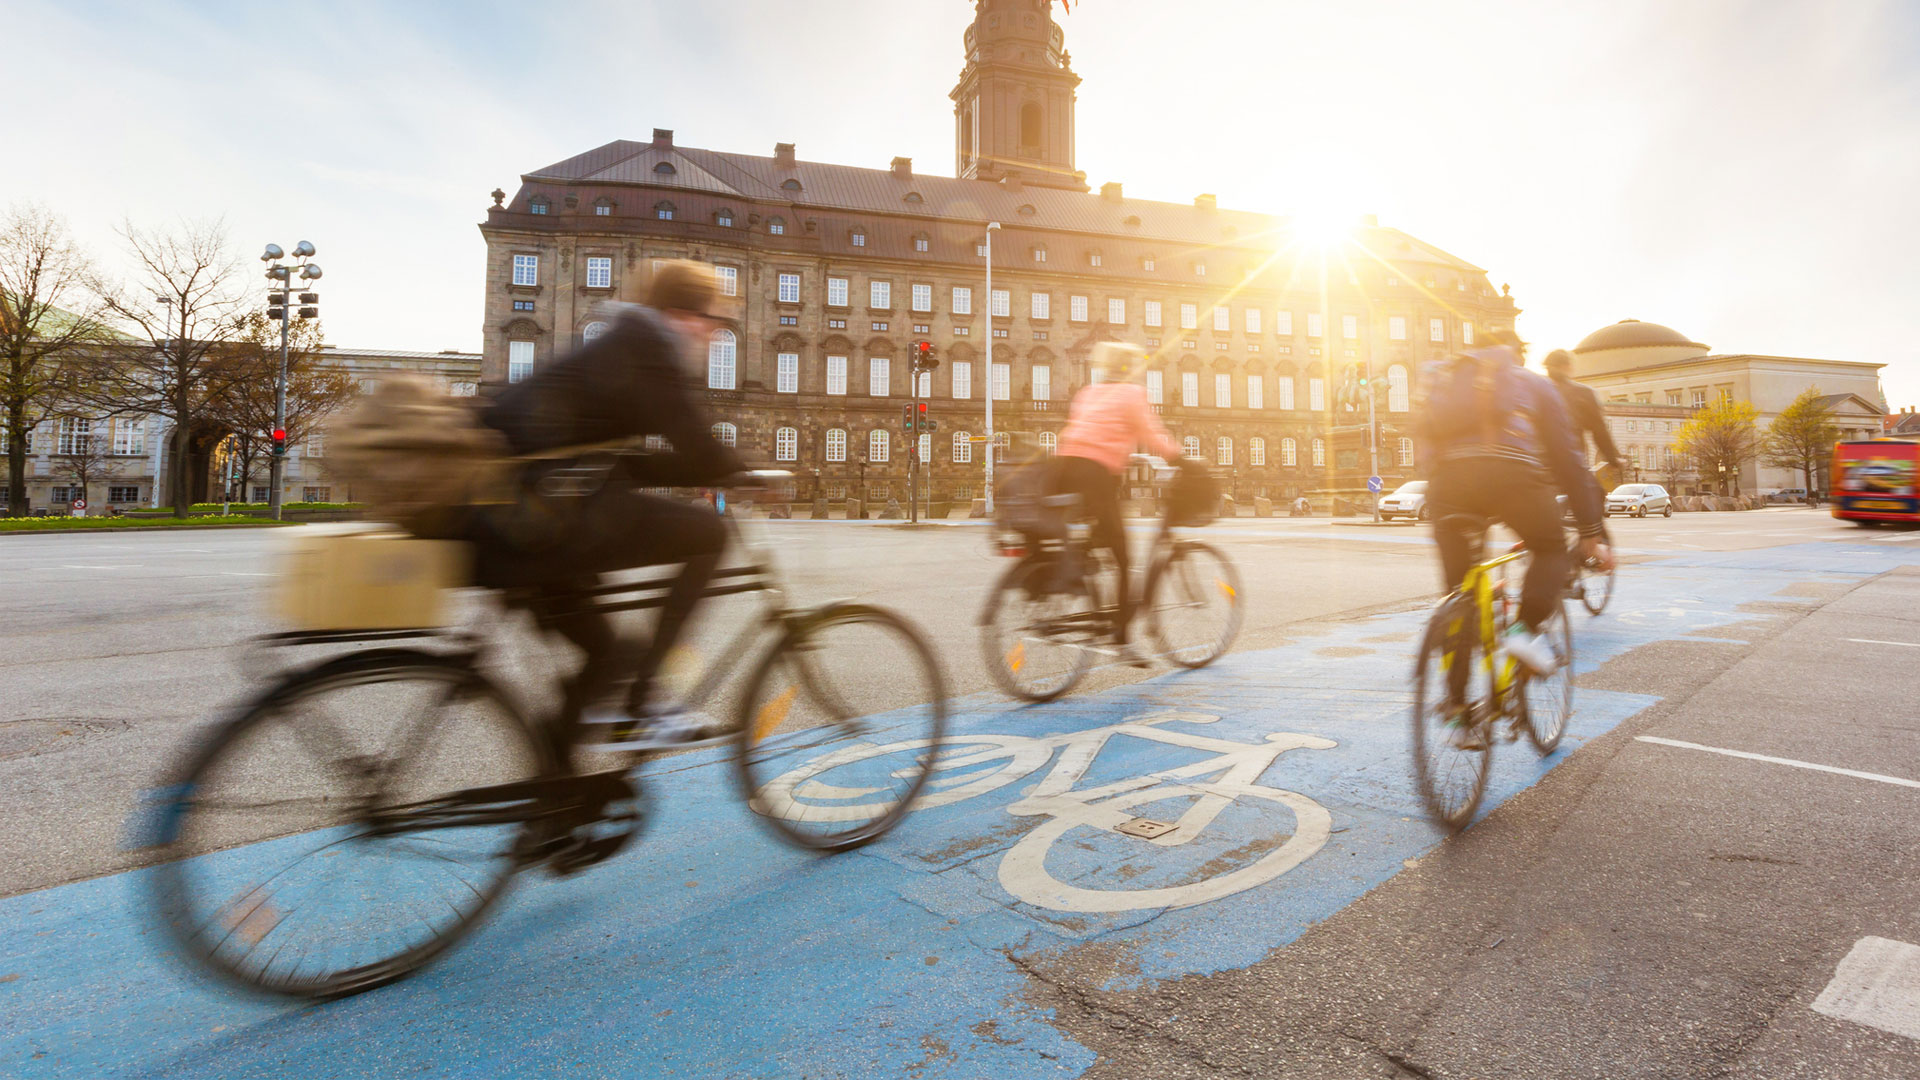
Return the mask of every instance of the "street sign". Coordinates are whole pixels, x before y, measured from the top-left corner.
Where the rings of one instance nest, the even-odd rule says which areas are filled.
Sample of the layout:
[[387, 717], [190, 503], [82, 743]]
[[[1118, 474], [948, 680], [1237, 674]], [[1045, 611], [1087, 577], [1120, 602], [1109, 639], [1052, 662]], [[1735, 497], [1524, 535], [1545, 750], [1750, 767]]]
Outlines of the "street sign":
[[74, 499], [71, 504], [72, 516], [79, 517], [84, 517], [87, 505], [85, 499]]
[[1377, 494], [1381, 492], [1383, 488], [1383, 482], [1381, 476], [1375, 475], [1369, 477], [1367, 483], [1368, 491], [1373, 494]]

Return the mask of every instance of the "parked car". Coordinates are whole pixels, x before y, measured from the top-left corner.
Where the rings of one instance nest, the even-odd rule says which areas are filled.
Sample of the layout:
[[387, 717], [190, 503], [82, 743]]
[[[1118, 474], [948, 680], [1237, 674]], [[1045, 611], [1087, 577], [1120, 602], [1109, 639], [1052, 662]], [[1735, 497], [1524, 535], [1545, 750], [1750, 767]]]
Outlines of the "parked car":
[[1425, 506], [1427, 482], [1422, 480], [1406, 482], [1378, 503], [1380, 516], [1384, 520], [1392, 520], [1399, 516], [1418, 520], [1426, 520], [1427, 514]]
[[1806, 489], [1796, 488], [1787, 488], [1768, 493], [1766, 499], [1770, 502], [1803, 503], [1807, 501], [1808, 493]]
[[1656, 484], [1633, 483], [1620, 485], [1606, 495], [1604, 509], [1605, 517], [1618, 513], [1639, 517], [1645, 517], [1655, 512], [1668, 517], [1672, 515], [1672, 500], [1664, 488]]

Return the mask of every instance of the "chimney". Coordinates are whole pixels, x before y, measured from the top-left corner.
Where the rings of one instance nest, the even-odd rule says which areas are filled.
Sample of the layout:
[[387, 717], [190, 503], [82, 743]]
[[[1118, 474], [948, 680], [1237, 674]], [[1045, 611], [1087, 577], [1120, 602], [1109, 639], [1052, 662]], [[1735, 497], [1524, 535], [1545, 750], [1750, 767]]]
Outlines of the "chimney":
[[1217, 200], [1215, 195], [1210, 193], [1205, 193], [1197, 196], [1194, 201], [1194, 205], [1198, 208], [1206, 210], [1213, 210], [1217, 209]]
[[1102, 185], [1100, 191], [1101, 196], [1104, 200], [1116, 203], [1122, 201], [1122, 184], [1118, 182], [1109, 182]]
[[786, 167], [792, 167], [796, 164], [794, 143], [776, 143], [774, 155], [776, 164]]
[[671, 148], [673, 144], [673, 131], [669, 129], [654, 128], [652, 145], [657, 148]]
[[897, 155], [891, 162], [891, 170], [894, 177], [898, 179], [907, 180], [912, 178], [912, 158]]
[[1016, 169], [1007, 169], [1000, 180], [1000, 184], [1007, 192], [1018, 192], [1022, 190], [1021, 173]]

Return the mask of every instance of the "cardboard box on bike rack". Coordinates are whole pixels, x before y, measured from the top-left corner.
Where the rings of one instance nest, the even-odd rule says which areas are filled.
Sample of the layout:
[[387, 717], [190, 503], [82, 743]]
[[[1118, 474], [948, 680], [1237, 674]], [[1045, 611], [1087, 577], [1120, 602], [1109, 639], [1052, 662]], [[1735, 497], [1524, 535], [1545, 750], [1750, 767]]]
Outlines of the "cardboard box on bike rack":
[[297, 631], [432, 628], [444, 624], [448, 591], [466, 583], [469, 566], [467, 546], [457, 542], [423, 540], [385, 528], [354, 526], [343, 528], [310, 527], [287, 539], [278, 555], [272, 606], [275, 614]]

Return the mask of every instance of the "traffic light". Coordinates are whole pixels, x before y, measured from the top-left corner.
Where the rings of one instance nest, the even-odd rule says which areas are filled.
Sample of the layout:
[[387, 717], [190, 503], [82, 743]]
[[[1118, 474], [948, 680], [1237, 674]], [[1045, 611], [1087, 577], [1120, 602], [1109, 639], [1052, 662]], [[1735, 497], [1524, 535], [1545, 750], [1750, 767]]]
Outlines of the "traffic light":
[[271, 455], [277, 457], [284, 457], [287, 451], [286, 444], [286, 433], [284, 429], [276, 428], [271, 433]]
[[932, 430], [929, 426], [928, 407], [927, 402], [916, 402], [914, 406], [915, 415], [914, 420], [914, 431], [925, 432]]
[[902, 433], [912, 434], [915, 429], [915, 411], [913, 405], [909, 403], [902, 406]]
[[930, 372], [939, 366], [939, 360], [934, 356], [933, 347], [929, 341], [921, 340], [913, 347], [912, 368], [915, 374]]
[[275, 321], [284, 320], [286, 312], [285, 307], [277, 306], [269, 306], [266, 310], [266, 315], [269, 320]]

